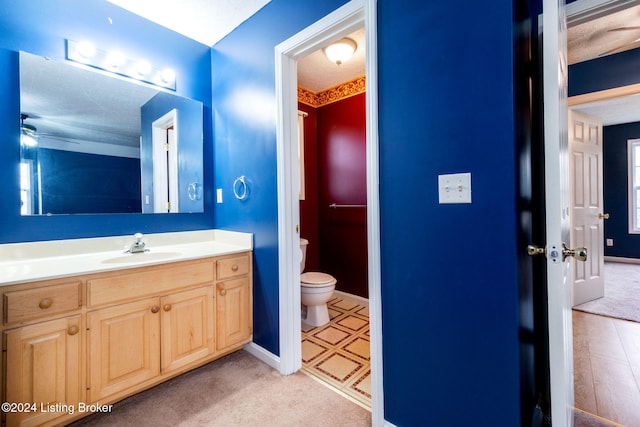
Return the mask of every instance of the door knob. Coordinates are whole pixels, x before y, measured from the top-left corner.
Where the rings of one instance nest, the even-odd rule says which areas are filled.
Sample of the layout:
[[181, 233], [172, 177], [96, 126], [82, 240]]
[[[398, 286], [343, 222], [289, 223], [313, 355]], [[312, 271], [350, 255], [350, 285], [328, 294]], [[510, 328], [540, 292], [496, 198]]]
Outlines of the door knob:
[[583, 247], [579, 247], [574, 249], [569, 249], [564, 242], [563, 244], [562, 257], [563, 263], [567, 257], [570, 256], [574, 257], [577, 261], [583, 261], [583, 262], [587, 260], [587, 248]]
[[607, 213], [599, 213], [598, 216], [599, 219], [609, 219], [609, 214]]
[[527, 247], [527, 253], [529, 256], [542, 255], [546, 255], [546, 249], [533, 244], [529, 244]]

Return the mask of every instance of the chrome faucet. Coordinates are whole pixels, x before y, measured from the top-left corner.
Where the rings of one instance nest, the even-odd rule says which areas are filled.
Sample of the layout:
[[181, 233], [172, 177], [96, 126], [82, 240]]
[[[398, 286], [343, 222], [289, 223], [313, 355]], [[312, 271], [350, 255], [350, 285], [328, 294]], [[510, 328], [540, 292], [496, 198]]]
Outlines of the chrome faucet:
[[144, 253], [145, 251], [145, 242], [142, 241], [143, 234], [141, 233], [137, 233], [133, 236], [136, 240], [130, 247], [128, 251], [128, 252], [132, 254], [139, 253]]

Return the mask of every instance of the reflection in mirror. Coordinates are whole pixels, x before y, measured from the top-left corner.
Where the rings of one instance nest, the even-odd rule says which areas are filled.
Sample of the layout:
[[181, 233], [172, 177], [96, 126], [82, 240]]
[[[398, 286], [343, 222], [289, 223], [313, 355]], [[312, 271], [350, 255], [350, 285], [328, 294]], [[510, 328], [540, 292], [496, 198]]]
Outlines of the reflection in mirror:
[[51, 214], [203, 212], [202, 185], [203, 103], [104, 72], [20, 52], [20, 71], [21, 153], [20, 174], [21, 214], [26, 215]]

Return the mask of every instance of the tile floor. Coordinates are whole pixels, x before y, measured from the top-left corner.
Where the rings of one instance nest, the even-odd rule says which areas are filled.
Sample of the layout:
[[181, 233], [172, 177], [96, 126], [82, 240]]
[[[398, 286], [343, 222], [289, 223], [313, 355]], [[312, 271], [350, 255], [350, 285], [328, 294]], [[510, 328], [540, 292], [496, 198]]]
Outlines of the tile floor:
[[302, 370], [341, 392], [367, 408], [371, 407], [370, 358], [369, 313], [367, 307], [339, 298], [333, 298], [328, 304], [331, 321], [327, 325], [315, 328], [302, 323]]

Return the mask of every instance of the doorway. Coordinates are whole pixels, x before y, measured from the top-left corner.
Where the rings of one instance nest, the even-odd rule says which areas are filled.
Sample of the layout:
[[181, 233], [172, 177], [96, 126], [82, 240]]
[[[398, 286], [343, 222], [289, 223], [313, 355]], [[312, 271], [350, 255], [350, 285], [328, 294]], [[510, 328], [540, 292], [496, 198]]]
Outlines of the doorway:
[[[586, 20], [628, 7], [630, 2], [622, 0], [591, 2], [578, 1], [566, 7], [566, 17], [564, 2], [544, 1], [544, 11], [545, 45], [543, 62], [545, 71], [545, 134], [546, 164], [555, 175], [546, 174], [547, 184], [547, 226], [552, 230], [547, 235], [547, 250], [552, 255], [554, 246], [568, 238], [566, 201], [568, 193], [553, 186], [553, 183], [561, 183], [560, 187], [566, 187], [569, 181], [561, 173], [563, 162], [559, 163], [552, 158], [562, 158], [566, 153], [567, 122], [566, 87], [566, 53], [566, 45], [563, 46], [562, 39], [566, 34], [566, 23], [574, 23], [578, 20]], [[571, 277], [563, 263], [549, 259], [547, 263], [549, 271], [548, 277], [549, 299], [549, 330], [552, 409], [554, 425], [573, 425], [574, 387], [573, 342], [573, 331], [571, 303], [571, 296], [568, 292]], [[554, 200], [550, 210], [549, 196]]]
[[382, 374], [382, 348], [379, 214], [378, 169], [377, 79], [376, 0], [353, 0], [277, 46], [275, 50], [276, 96], [278, 105], [276, 133], [277, 137], [278, 189], [278, 242], [280, 297], [280, 355], [279, 366], [281, 374], [291, 374], [301, 368], [300, 289], [300, 242], [299, 227], [300, 223], [299, 202], [298, 124], [297, 119], [298, 104], [297, 85], [297, 60], [364, 26], [366, 37], [366, 131], [367, 215], [368, 289], [369, 296], [371, 373], [371, 404], [373, 425], [384, 424]]

